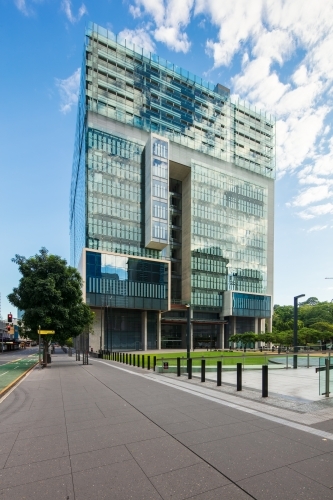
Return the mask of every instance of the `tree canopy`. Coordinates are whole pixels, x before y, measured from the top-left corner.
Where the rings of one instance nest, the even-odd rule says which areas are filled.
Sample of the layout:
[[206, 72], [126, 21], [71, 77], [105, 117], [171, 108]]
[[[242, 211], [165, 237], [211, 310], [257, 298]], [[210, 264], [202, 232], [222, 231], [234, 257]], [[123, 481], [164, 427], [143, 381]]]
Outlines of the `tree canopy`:
[[[333, 338], [333, 302], [321, 302], [315, 297], [310, 297], [307, 301], [299, 303], [298, 314], [298, 345], [316, 344], [319, 342], [326, 343], [331, 342]], [[246, 332], [242, 334], [233, 335], [228, 339], [232, 342], [239, 343], [246, 347], [247, 345], [258, 341], [262, 342], [289, 346], [293, 346], [293, 336], [294, 310], [293, 306], [285, 306], [275, 305], [274, 307], [272, 332], [257, 334], [250, 332]]]
[[[327, 342], [333, 338], [333, 302], [321, 302], [315, 297], [310, 297], [309, 299], [299, 304], [298, 311], [298, 341], [299, 345], [314, 343], [320, 341]], [[288, 345], [288, 343], [292, 344], [293, 330], [293, 320], [294, 310], [293, 306], [285, 306], [275, 305], [273, 317], [273, 333], [278, 343], [282, 343]]]
[[28, 258], [16, 254], [12, 261], [17, 264], [22, 276], [17, 287], [7, 296], [10, 303], [24, 312], [22, 320], [24, 324], [24, 328], [30, 338], [34, 339], [38, 338], [38, 329], [55, 330], [53, 340], [62, 344], [70, 337], [75, 337], [91, 327], [93, 320], [93, 314], [88, 306], [82, 300], [82, 277], [75, 268], [68, 266], [66, 260], [58, 256], [50, 254], [47, 249], [43, 248], [35, 256]]

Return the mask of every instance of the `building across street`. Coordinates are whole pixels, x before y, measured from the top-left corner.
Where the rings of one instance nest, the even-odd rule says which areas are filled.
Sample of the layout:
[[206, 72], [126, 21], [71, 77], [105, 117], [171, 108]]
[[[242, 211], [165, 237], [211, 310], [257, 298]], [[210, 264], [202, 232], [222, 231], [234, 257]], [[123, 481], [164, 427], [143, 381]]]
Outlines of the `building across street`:
[[84, 299], [95, 312], [94, 333], [87, 343], [94, 350], [185, 348], [187, 331], [190, 331], [191, 347], [228, 347], [230, 335], [250, 331], [258, 333], [271, 329], [273, 278], [275, 146], [275, 120], [265, 112], [232, 101], [229, 89], [219, 83], [214, 85], [158, 56], [118, 40], [114, 34], [92, 23], [87, 30], [81, 77], [71, 185], [70, 212], [71, 264], [79, 269], [84, 281]]

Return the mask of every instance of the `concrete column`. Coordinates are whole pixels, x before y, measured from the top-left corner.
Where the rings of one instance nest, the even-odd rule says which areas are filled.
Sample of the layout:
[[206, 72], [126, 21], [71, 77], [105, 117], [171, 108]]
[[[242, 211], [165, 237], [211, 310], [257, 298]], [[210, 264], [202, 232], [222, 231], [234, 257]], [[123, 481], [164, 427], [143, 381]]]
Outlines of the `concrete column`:
[[258, 333], [258, 328], [259, 318], [255, 318], [254, 321], [254, 333], [258, 334], [259, 332]]
[[258, 333], [265, 333], [265, 319], [261, 318], [259, 318], [258, 321]]
[[271, 333], [272, 331], [272, 317], [268, 318], [267, 319], [267, 333]]
[[[94, 335], [89, 335], [89, 348], [92, 348], [94, 352], [98, 352], [100, 348], [100, 340], [102, 334], [102, 340], [101, 345], [104, 350], [104, 310], [100, 308], [92, 308], [93, 312], [95, 313], [93, 327]], [[82, 346], [81, 349], [82, 351]]]
[[147, 349], [147, 311], [142, 311], [141, 322], [141, 346], [142, 350], [146, 351]]
[[161, 314], [160, 310], [157, 314], [157, 346], [156, 346], [159, 351], [161, 348]]
[[[230, 316], [229, 319], [229, 337], [235, 334], [236, 334], [236, 317], [234, 316]], [[232, 344], [233, 349], [236, 345], [236, 343], [234, 341]]]
[[230, 336], [236, 334], [236, 317], [234, 316], [230, 316], [229, 321], [230, 319]]
[[222, 324], [218, 326], [217, 341], [217, 349], [224, 349], [224, 324]]

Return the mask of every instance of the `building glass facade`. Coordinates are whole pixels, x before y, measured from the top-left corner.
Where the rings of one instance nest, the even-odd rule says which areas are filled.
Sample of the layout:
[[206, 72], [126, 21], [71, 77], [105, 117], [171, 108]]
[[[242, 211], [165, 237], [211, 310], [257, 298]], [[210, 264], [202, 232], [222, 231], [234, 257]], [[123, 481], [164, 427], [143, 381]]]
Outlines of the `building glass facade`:
[[[92, 308], [100, 308], [104, 315], [104, 339], [101, 346], [125, 349], [185, 346], [186, 326], [183, 314], [186, 303], [191, 305], [191, 330], [197, 343], [209, 341], [216, 346], [228, 341], [222, 331], [233, 333], [249, 324], [260, 330], [259, 321], [271, 317], [271, 299], [273, 283], [273, 208], [275, 165], [275, 120], [265, 113], [231, 100], [229, 89], [220, 84], [214, 85], [163, 59], [125, 42], [120, 42], [114, 34], [92, 23], [87, 30], [81, 77], [73, 160], [70, 206], [71, 263], [80, 269], [85, 283], [84, 297]], [[238, 293], [233, 308], [230, 302], [229, 291]], [[194, 318], [199, 314], [203, 315], [198, 323]], [[109, 306], [113, 310], [109, 317], [106, 311]]]

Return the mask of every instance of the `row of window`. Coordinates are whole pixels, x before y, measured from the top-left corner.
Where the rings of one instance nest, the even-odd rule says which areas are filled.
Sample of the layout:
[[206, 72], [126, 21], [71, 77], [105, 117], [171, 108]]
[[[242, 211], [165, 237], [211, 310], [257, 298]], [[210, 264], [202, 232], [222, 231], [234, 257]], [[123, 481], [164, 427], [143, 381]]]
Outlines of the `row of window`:
[[212, 293], [197, 291], [193, 290], [191, 294], [191, 304], [200, 306], [213, 307], [222, 308], [222, 295], [218, 293]]
[[222, 206], [246, 213], [258, 217], [264, 217], [266, 213], [262, 204], [260, 204], [231, 196], [229, 192], [228, 193], [224, 193], [220, 190], [218, 188], [206, 185], [200, 185], [194, 182], [192, 192], [194, 198], [198, 201], [209, 203]]
[[194, 219], [192, 222], [192, 234], [209, 238], [226, 242], [246, 244], [252, 243], [250, 245], [265, 249], [265, 242], [258, 237], [254, 239], [247, 239], [241, 236], [241, 233], [237, 235], [237, 231], [227, 232], [224, 227], [204, 222], [198, 221]]
[[109, 240], [88, 236], [87, 240], [87, 244], [88, 248], [99, 250], [104, 250], [110, 252], [114, 252], [127, 255], [141, 256], [142, 257], [160, 259], [160, 252], [156, 250], [152, 249], [148, 249], [140, 246], [140, 242], [133, 244], [135, 242], [115, 239]]
[[259, 217], [264, 217], [264, 210], [263, 206], [246, 200], [233, 197], [225, 194], [223, 198], [224, 206], [252, 215]]
[[166, 223], [154, 221], [152, 223], [152, 237], [156, 239], [167, 241], [168, 239], [168, 227]]
[[134, 241], [141, 242], [142, 238], [142, 235], [140, 226], [129, 226], [118, 222], [114, 220], [108, 222], [99, 220], [94, 218], [92, 223], [88, 222], [88, 231], [89, 235], [102, 236], [121, 239], [130, 240]]
[[137, 210], [133, 210], [127, 205], [124, 206], [120, 203], [113, 203], [111, 207], [101, 203], [92, 203], [88, 202], [88, 214], [91, 215], [95, 214], [106, 215], [113, 218], [118, 218], [122, 220], [127, 220], [139, 223], [140, 225], [141, 219], [141, 214], [140, 210], [136, 209]]
[[226, 276], [214, 276], [204, 275], [192, 274], [191, 283], [192, 287], [197, 288], [207, 289], [214, 290], [226, 290], [227, 286], [227, 281]]
[[152, 147], [152, 151], [154, 156], [161, 157], [167, 159], [168, 157], [168, 146], [167, 142], [164, 141], [159, 139], [154, 138], [153, 141]]
[[219, 171], [217, 176], [217, 171], [211, 168], [207, 165], [202, 165], [195, 163], [191, 173], [193, 182], [198, 186], [212, 186], [216, 188], [221, 192], [228, 191], [234, 192], [252, 199], [254, 200], [263, 201], [267, 197], [267, 193], [265, 189], [259, 186], [245, 182], [240, 179], [237, 179]]
[[89, 129], [88, 134], [88, 148], [94, 148], [98, 150], [103, 151], [107, 153], [128, 159], [131, 159], [139, 163], [140, 163], [141, 159], [141, 155], [143, 148], [142, 146], [131, 141], [126, 140], [116, 137], [111, 136], [95, 130]]
[[154, 298], [163, 299], [167, 299], [167, 285], [133, 281], [122, 281], [103, 278], [88, 278], [87, 283], [87, 293], [95, 293], [111, 295], [120, 295], [132, 297]]
[[116, 177], [120, 179], [124, 179], [132, 182], [141, 183], [141, 165], [133, 163], [135, 162], [127, 163], [123, 162], [114, 160], [110, 158], [101, 157], [90, 154], [88, 156], [88, 169], [94, 171], [108, 174]]
[[153, 217], [165, 220], [169, 219], [168, 218], [168, 207], [167, 203], [162, 202], [155, 200], [153, 200]]
[[231, 289], [236, 289], [240, 291], [254, 293], [265, 293], [266, 288], [262, 282], [244, 281], [237, 281], [237, 283], [235, 286], [231, 286]]
[[164, 161], [162, 161], [155, 159], [153, 161], [153, 175], [164, 179], [168, 179], [169, 173], [168, 164]]
[[95, 191], [97, 193], [108, 195], [114, 197], [122, 198], [124, 200], [129, 200], [135, 202], [141, 202], [141, 189], [135, 185], [128, 184], [124, 186], [119, 183], [119, 184], [115, 181], [111, 182], [111, 180], [103, 179], [103, 184], [94, 182], [88, 181], [88, 191], [91, 192]]
[[236, 227], [260, 234], [261, 233], [266, 234], [266, 221], [241, 212], [238, 213], [226, 210], [227, 209], [216, 204], [200, 204], [192, 200], [192, 216], [203, 221], [209, 220], [225, 226], [225, 230], [230, 233], [234, 231]]
[[191, 262], [191, 266], [193, 270], [200, 270], [208, 272], [216, 273], [221, 274], [227, 274], [226, 262], [225, 261], [221, 261], [210, 259], [198, 257], [193, 257], [192, 255]]

